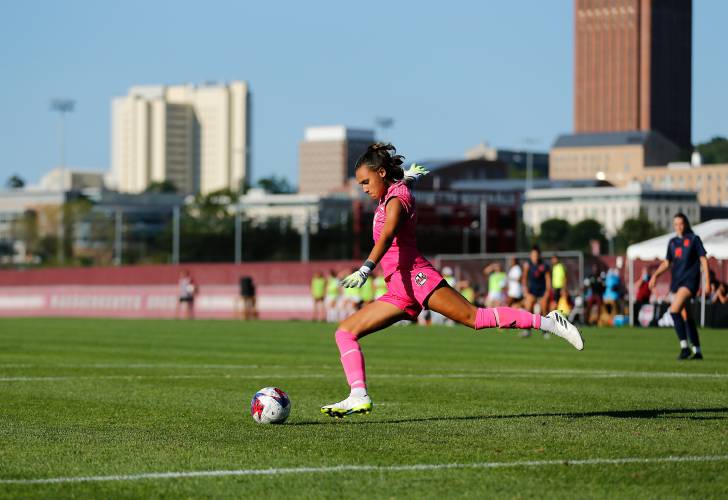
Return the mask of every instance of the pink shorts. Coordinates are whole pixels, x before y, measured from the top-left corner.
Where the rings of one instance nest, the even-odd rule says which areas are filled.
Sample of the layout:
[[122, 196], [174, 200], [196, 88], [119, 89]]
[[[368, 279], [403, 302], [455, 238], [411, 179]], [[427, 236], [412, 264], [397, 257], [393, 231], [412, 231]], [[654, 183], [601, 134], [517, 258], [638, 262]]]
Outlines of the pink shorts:
[[392, 304], [415, 319], [423, 309], [423, 305], [431, 294], [443, 280], [442, 276], [432, 265], [411, 270], [398, 270], [385, 279], [389, 291], [376, 300]]

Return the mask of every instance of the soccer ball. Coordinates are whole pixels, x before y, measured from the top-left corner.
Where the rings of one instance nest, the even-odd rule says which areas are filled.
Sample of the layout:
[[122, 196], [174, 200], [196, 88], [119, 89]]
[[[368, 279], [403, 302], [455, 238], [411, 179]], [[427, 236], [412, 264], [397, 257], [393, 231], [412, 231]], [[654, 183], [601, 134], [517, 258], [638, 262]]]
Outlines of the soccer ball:
[[252, 418], [256, 423], [263, 424], [281, 424], [287, 419], [290, 413], [291, 405], [290, 399], [286, 393], [280, 389], [275, 387], [265, 387], [256, 392], [252, 399], [250, 409]]

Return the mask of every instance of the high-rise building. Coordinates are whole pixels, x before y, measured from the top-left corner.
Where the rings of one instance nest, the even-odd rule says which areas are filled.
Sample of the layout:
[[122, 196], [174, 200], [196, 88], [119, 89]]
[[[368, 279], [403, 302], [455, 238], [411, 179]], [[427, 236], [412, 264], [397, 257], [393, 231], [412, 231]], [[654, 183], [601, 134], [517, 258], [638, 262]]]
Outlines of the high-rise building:
[[357, 160], [376, 139], [373, 130], [354, 129], [343, 126], [326, 126], [322, 127], [309, 127], [305, 129], [304, 140], [300, 145], [299, 152], [299, 193], [326, 194], [343, 188], [347, 183], [349, 179], [355, 176], [354, 169]]
[[691, 142], [692, 0], [575, 0], [575, 133], [582, 133], [656, 130], [682, 148], [690, 148]]
[[226, 188], [237, 191], [242, 183], [250, 178], [250, 147], [249, 92], [247, 82], [236, 81], [226, 85], [138, 86], [131, 88], [127, 96], [114, 98], [112, 102], [112, 172], [119, 191], [135, 193], [144, 191], [151, 183], [169, 181], [182, 193], [207, 193]]

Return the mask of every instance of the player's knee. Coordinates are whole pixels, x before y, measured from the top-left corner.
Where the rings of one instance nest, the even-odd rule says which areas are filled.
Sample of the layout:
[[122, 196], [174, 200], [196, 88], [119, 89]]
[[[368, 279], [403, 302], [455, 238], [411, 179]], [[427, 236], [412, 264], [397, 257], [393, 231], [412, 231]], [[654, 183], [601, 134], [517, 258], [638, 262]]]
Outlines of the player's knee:
[[342, 330], [352, 334], [358, 338], [361, 332], [360, 328], [356, 321], [351, 320], [351, 318], [347, 318], [339, 323], [336, 331], [340, 331]]
[[477, 307], [471, 306], [465, 311], [462, 319], [460, 323], [471, 328], [475, 329], [476, 320], [477, 312]]

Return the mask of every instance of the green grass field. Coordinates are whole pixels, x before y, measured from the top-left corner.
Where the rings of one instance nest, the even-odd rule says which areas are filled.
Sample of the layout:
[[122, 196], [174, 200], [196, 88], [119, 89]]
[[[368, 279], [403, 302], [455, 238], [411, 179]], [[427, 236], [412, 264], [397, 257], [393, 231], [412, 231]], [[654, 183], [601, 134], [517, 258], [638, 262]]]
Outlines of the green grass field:
[[[140, 321], [49, 319], [0, 319], [0, 498], [134, 497], [409, 498], [555, 497], [724, 498], [728, 495], [728, 331], [703, 331], [705, 361], [676, 362], [677, 342], [672, 330], [586, 330], [586, 350], [578, 353], [561, 339], [520, 338], [512, 332], [485, 331], [476, 333], [464, 328], [395, 327], [367, 338], [363, 344], [375, 410], [372, 414], [336, 421], [319, 413], [319, 405], [342, 399], [348, 393], [330, 326], [295, 322]], [[257, 426], [249, 416], [249, 401], [256, 389], [274, 384], [289, 392], [294, 406], [289, 422], [281, 426]], [[218, 475], [144, 477], [139, 474], [211, 471]], [[55, 478], [57, 482], [27, 482]]]

